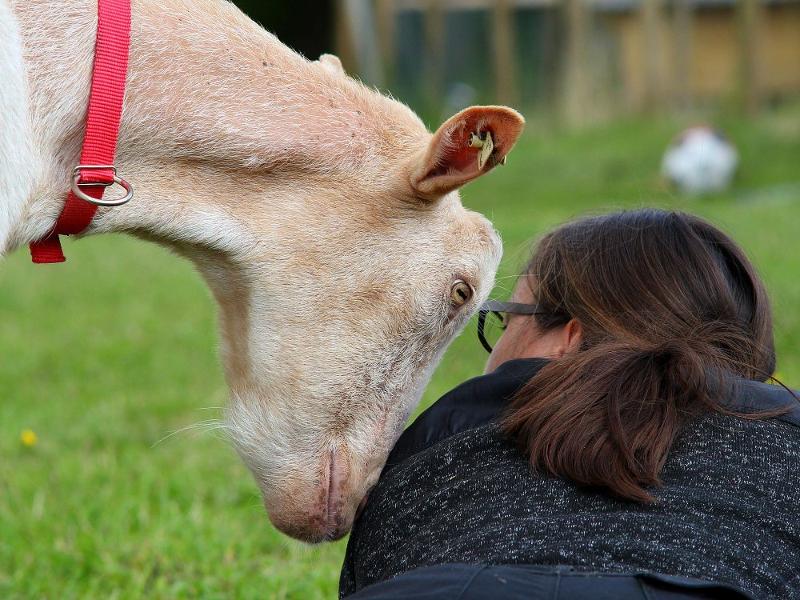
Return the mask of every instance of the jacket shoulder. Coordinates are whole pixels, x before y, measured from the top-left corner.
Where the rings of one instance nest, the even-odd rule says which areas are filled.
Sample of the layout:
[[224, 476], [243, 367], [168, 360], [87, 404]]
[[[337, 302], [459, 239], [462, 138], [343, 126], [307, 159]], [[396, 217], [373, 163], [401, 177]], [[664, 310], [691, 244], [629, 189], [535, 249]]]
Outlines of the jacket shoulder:
[[387, 470], [411, 456], [453, 435], [494, 422], [499, 418], [514, 395], [548, 362], [544, 359], [516, 359], [505, 363], [492, 373], [470, 379], [447, 393], [419, 416], [403, 433], [394, 447], [387, 461]]
[[795, 426], [800, 427], [800, 393], [788, 389], [780, 386], [749, 380], [738, 379], [733, 388], [728, 407], [744, 413], [754, 413], [770, 411], [786, 411], [772, 418]]

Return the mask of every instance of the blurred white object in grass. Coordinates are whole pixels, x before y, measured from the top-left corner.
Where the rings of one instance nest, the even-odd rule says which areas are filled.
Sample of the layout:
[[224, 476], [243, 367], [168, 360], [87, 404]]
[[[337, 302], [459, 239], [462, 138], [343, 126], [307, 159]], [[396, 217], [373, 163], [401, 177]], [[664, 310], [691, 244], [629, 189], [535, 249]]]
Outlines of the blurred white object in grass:
[[684, 130], [672, 143], [664, 154], [662, 165], [662, 174], [683, 193], [691, 195], [698, 195], [722, 191], [728, 187], [738, 165], [738, 153], [732, 143], [719, 131], [707, 126], [698, 126]]

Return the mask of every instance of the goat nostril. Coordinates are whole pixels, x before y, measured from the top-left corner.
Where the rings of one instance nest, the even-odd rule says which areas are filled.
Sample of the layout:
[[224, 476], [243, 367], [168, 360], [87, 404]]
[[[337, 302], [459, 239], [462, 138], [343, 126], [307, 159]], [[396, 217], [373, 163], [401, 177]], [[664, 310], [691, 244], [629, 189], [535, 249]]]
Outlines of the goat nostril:
[[327, 526], [330, 527], [336, 526], [339, 519], [344, 498], [344, 494], [349, 475], [349, 465], [346, 452], [341, 449], [334, 449], [329, 452], [327, 464], [327, 488], [324, 492], [324, 502], [322, 502], [322, 507], [325, 512], [324, 519]]
[[334, 505], [335, 504], [334, 500], [337, 490], [337, 475], [336, 452], [332, 449], [330, 452], [328, 474], [328, 482], [326, 504], [326, 513], [325, 520], [329, 523], [333, 515]]

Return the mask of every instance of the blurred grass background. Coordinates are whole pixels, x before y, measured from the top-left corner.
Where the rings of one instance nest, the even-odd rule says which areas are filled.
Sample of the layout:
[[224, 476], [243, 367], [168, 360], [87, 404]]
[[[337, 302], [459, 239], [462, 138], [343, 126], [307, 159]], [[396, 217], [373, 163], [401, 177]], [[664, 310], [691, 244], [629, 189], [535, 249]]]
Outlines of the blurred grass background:
[[[216, 352], [217, 339], [213, 301], [191, 265], [154, 246], [117, 235], [68, 243], [69, 262], [62, 266], [34, 267], [23, 249], [0, 266], [0, 598], [334, 598], [345, 542], [310, 548], [281, 536], [270, 526], [251, 478], [221, 435], [191, 430], [160, 440], [172, 432], [219, 415], [226, 395]], [[620, 121], [573, 133], [557, 133], [533, 122], [506, 166], [463, 190], [464, 203], [492, 218], [505, 240], [506, 252], [495, 296], [504, 298], [513, 285], [512, 276], [525, 259], [532, 240], [552, 226], [575, 216], [616, 208], [652, 205], [688, 210], [707, 217], [733, 235], [754, 259], [773, 297], [780, 372], [788, 384], [800, 383], [800, 114], [788, 109], [752, 120], [723, 117], [717, 121], [739, 147], [742, 167], [734, 186], [727, 194], [696, 200], [680, 199], [665, 189], [657, 176], [661, 153], [674, 134], [688, 123], [669, 119]], [[425, 395], [423, 406], [466, 378], [479, 374], [486, 359], [471, 324], [448, 352]], [[23, 446], [19, 435], [27, 428], [39, 435], [34, 447]]]

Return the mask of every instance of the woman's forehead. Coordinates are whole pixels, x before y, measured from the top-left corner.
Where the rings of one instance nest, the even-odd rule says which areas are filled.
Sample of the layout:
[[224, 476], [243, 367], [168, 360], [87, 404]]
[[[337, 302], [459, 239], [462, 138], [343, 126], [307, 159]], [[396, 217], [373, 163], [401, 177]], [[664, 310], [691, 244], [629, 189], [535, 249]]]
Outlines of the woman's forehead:
[[510, 301], [522, 303], [532, 303], [534, 299], [533, 288], [534, 290], [535, 283], [529, 275], [523, 275], [518, 277], [516, 285]]

